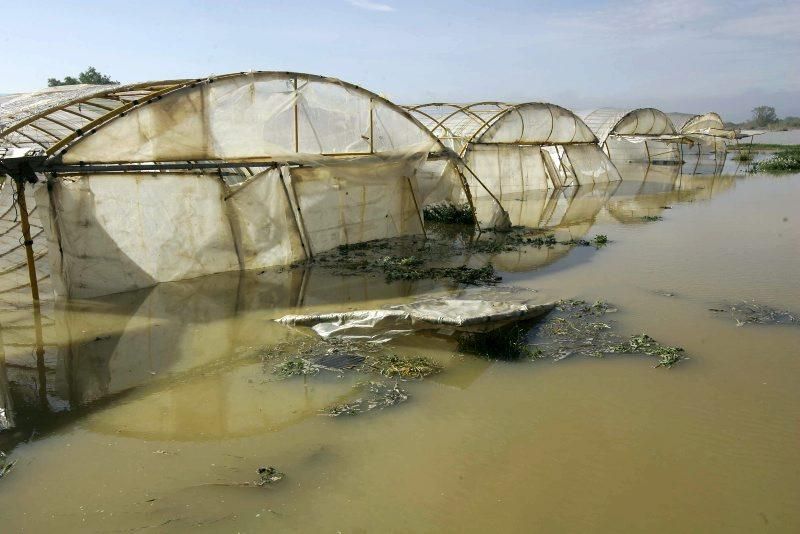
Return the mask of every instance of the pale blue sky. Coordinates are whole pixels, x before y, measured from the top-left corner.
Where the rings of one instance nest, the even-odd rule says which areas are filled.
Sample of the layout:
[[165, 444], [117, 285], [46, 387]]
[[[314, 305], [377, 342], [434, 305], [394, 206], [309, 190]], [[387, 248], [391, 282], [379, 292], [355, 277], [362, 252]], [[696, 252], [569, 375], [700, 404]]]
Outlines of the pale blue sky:
[[800, 1], [737, 0], [609, 1], [595, 2], [495, 0], [487, 2], [415, 0], [204, 1], [170, 0], [105, 1], [9, 0], [2, 6], [0, 93], [34, 90], [45, 85], [48, 77], [76, 74], [89, 64], [123, 82], [198, 76], [246, 70], [291, 70], [335, 76], [361, 85], [401, 103], [486, 100], [549, 101], [576, 109], [595, 106], [656, 106], [668, 111], [696, 112], [716, 109], [732, 120], [748, 118], [750, 108], [760, 104], [774, 105], [780, 115], [800, 115]]

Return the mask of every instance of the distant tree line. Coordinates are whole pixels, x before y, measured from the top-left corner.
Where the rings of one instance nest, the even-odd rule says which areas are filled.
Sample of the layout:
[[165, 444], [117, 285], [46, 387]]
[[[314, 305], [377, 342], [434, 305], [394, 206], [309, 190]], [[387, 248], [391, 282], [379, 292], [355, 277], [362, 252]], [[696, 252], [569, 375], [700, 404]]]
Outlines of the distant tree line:
[[758, 106], [752, 110], [752, 118], [748, 121], [740, 123], [727, 123], [728, 126], [741, 129], [757, 129], [780, 130], [795, 129], [800, 128], [800, 117], [788, 116], [782, 119], [778, 118], [775, 108], [770, 106]]
[[48, 86], [51, 87], [69, 85], [85, 84], [100, 85], [118, 84], [119, 82], [113, 80], [107, 75], [100, 73], [93, 67], [89, 66], [86, 70], [82, 72], [76, 77], [70, 76], [66, 76], [62, 79], [52, 78], [48, 78]]

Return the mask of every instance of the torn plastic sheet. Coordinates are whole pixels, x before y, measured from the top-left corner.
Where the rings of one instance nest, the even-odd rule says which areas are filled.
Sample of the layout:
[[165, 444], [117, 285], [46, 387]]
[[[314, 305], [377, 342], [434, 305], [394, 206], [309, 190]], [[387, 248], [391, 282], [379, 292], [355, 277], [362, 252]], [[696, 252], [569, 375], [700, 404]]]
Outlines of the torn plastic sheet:
[[[283, 316], [275, 321], [288, 326], [309, 326], [322, 338], [336, 337], [384, 342], [397, 337], [424, 331], [450, 336], [460, 332], [485, 333], [515, 323], [539, 318], [554, 308], [555, 303], [540, 303], [532, 299], [513, 296], [519, 292], [507, 288], [466, 291], [454, 296], [421, 299], [411, 303], [391, 306], [378, 309], [343, 312]], [[523, 295], [527, 292], [521, 289]]]

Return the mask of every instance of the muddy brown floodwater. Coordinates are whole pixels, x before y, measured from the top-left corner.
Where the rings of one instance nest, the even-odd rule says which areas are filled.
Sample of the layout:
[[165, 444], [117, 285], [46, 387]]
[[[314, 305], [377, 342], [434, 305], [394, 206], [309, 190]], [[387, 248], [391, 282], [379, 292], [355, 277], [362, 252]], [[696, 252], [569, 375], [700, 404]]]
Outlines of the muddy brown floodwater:
[[[287, 313], [367, 308], [455, 290], [447, 280], [387, 282], [376, 276], [341, 276], [322, 268], [213, 276], [95, 300], [43, 303], [43, 357], [37, 361], [30, 307], [4, 296], [0, 317], [5, 363], [0, 366], [0, 401], [7, 429], [0, 433], [0, 448], [15, 465], [0, 480], [0, 529], [4, 532], [129, 532], [144, 531], [479, 532], [800, 532], [800, 325], [738, 324], [729, 313], [711, 311], [743, 300], [800, 314], [800, 176], [722, 175], [674, 176], [672, 168], [653, 168], [621, 183], [602, 188], [531, 194], [509, 209], [518, 224], [552, 227], [560, 239], [608, 235], [608, 246], [557, 246], [504, 251], [491, 258], [505, 285], [534, 289], [542, 301], [562, 299], [604, 300], [616, 306], [615, 327], [623, 335], [646, 333], [665, 345], [684, 347], [688, 359], [667, 370], [643, 356], [495, 361], [463, 354], [447, 338], [407, 337], [392, 350], [401, 355], [429, 357], [444, 368], [426, 379], [398, 383], [409, 399], [396, 405], [355, 416], [320, 416], [329, 405], [353, 401], [365, 376], [351, 371], [276, 379], [261, 356], [275, 345], [310, 338], [308, 331], [287, 329], [271, 320]], [[260, 487], [258, 468], [274, 466], [285, 477]], [[477, 254], [468, 259], [477, 266], [489, 256]]]

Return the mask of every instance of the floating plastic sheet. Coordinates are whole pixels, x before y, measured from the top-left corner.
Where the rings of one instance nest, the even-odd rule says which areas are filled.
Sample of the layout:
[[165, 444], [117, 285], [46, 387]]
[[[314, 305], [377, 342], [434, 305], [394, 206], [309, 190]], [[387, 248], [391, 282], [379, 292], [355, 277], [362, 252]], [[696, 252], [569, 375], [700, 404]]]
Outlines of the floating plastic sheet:
[[[488, 332], [515, 323], [538, 318], [554, 308], [555, 303], [544, 303], [518, 296], [519, 292], [506, 288], [477, 291], [466, 291], [460, 295], [417, 300], [409, 304], [397, 305], [379, 309], [332, 313], [297, 315], [289, 315], [279, 318], [277, 322], [290, 326], [303, 326], [310, 327], [323, 338], [334, 337], [382, 342], [397, 337], [425, 331], [446, 335], [452, 335], [458, 332]], [[521, 289], [522, 296], [527, 293]]]

